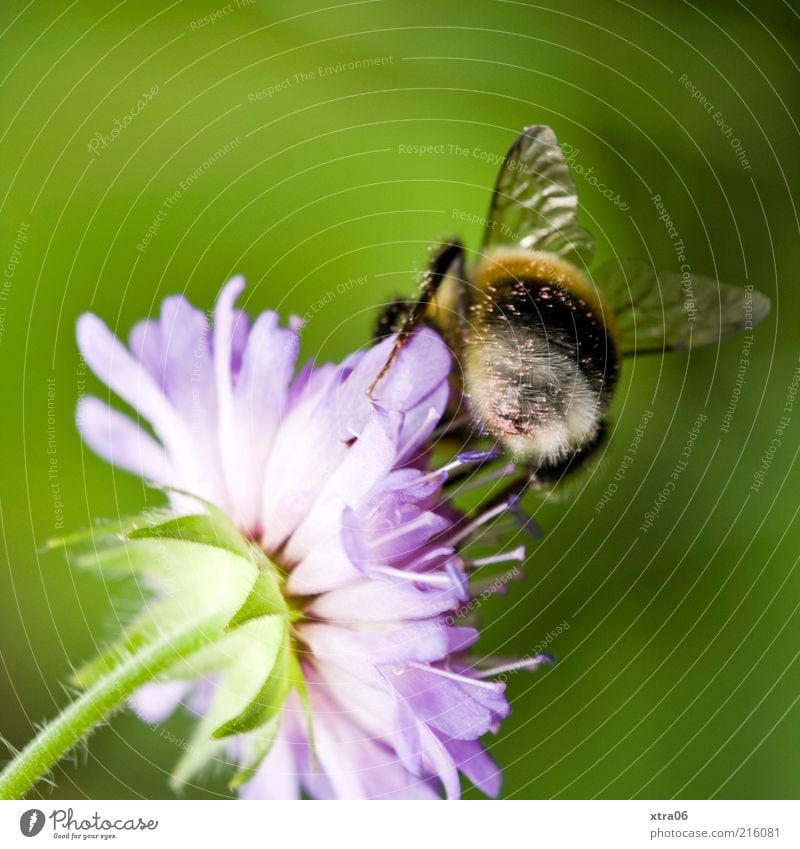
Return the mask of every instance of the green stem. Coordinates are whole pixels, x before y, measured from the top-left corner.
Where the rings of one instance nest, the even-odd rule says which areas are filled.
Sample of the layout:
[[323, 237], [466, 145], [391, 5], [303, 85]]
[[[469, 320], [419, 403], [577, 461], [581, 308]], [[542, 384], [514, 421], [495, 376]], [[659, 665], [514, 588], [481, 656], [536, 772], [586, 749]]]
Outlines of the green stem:
[[35, 738], [0, 772], [0, 799], [20, 799], [69, 751], [98, 724], [130, 697], [137, 688], [154, 679], [173, 664], [218, 639], [227, 619], [217, 616], [192, 625], [180, 631], [158, 635], [135, 653], [122, 660], [105, 674], [57, 717], [45, 726]]

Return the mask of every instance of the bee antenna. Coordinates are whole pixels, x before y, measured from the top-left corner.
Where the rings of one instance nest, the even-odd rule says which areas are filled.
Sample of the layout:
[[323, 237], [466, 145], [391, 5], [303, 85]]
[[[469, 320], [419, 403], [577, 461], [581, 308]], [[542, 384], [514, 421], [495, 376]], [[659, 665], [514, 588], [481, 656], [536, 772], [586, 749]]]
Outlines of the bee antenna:
[[463, 256], [463, 245], [459, 239], [452, 239], [444, 243], [437, 248], [427, 269], [422, 278], [420, 298], [414, 303], [395, 339], [386, 361], [367, 391], [368, 398], [372, 400], [375, 389], [391, 368], [400, 351], [423, 318], [428, 305], [440, 286], [454, 262]]

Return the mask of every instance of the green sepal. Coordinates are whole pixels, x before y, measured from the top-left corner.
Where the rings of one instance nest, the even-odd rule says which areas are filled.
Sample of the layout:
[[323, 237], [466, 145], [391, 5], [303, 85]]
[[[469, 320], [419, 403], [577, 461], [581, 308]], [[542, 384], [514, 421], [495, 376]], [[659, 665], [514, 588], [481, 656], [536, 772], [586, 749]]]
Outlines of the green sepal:
[[[214, 732], [227, 725], [234, 724], [256, 704], [260, 705], [267, 683], [272, 677], [289, 626], [285, 618], [273, 615], [250, 620], [232, 631], [227, 631], [223, 640], [217, 644], [217, 657], [222, 657], [220, 675], [215, 684], [214, 696], [210, 708], [198, 725], [187, 751], [181, 758], [172, 774], [171, 785], [176, 790], [225, 748], [224, 737]], [[262, 715], [260, 723], [254, 722], [248, 728], [256, 738], [260, 737], [270, 719], [278, 720], [282, 700], [270, 715]]]
[[311, 707], [310, 698], [306, 682], [302, 672], [302, 668], [295, 651], [291, 651], [289, 669], [290, 689], [296, 690], [303, 709], [307, 737], [309, 746], [312, 770], [317, 768], [317, 757], [313, 724], [313, 715]]
[[[245, 733], [244, 744], [250, 747], [248, 757], [232, 780], [237, 787], [250, 778], [275, 742], [282, 705], [291, 689], [296, 688], [310, 718], [302, 673], [292, 650], [291, 625], [294, 616], [281, 593], [281, 574], [263, 552], [245, 539], [218, 509], [206, 504], [207, 513], [153, 522], [152, 514], [95, 529], [60, 541], [81, 565], [95, 567], [106, 573], [133, 575], [154, 595], [118, 640], [74, 673], [74, 683], [88, 688], [157, 638], [162, 640], [188, 626], [206, 634], [202, 647], [166, 668], [153, 680], [191, 680], [214, 676], [213, 705], [197, 725], [189, 747], [173, 773], [172, 785], [177, 788], [212, 759], [224, 757], [226, 737]], [[76, 554], [77, 544], [84, 549]]]
[[[246, 750], [241, 759], [240, 769], [231, 777], [228, 787], [235, 791], [253, 777], [272, 748], [277, 737], [281, 719], [280, 710], [262, 725], [246, 735], [244, 744]], [[312, 764], [316, 764], [316, 759], [310, 703], [307, 688], [300, 664], [294, 652], [289, 652], [287, 696], [292, 689], [296, 690], [304, 711], [307, 735], [312, 759]]]
[[276, 740], [281, 719], [280, 714], [276, 714], [271, 720], [247, 735], [246, 741], [243, 745], [247, 747], [247, 752], [242, 757], [240, 767], [230, 779], [228, 785], [231, 790], [236, 790], [252, 778], [265, 758], [271, 750]]
[[95, 522], [90, 528], [48, 540], [45, 547], [46, 551], [63, 549], [70, 564], [82, 568], [99, 570], [108, 577], [131, 575], [131, 565], [125, 543], [131, 532], [148, 529], [171, 518], [169, 513], [159, 510], [121, 518], [114, 521]]
[[231, 619], [226, 630], [233, 630], [254, 619], [266, 616], [278, 615], [288, 618], [289, 614], [285, 600], [280, 590], [277, 577], [274, 571], [270, 569], [260, 571], [247, 598]]
[[[76, 671], [72, 681], [83, 687], [89, 686], [156, 636], [164, 636], [193, 622], [213, 621], [215, 627], [219, 624], [221, 639], [227, 625], [249, 596], [260, 573], [247, 543], [233, 544], [229, 535], [229, 522], [221, 523], [205, 516], [188, 516], [150, 527], [133, 529], [122, 539], [104, 549], [100, 556], [103, 561], [113, 560], [126, 563], [130, 573], [146, 577], [148, 589], [155, 591], [155, 597], [125, 631], [122, 636], [99, 656]], [[224, 539], [230, 544], [219, 544]]]
[[262, 645], [263, 659], [254, 657], [264, 671], [261, 686], [236, 715], [220, 724], [211, 735], [217, 739], [251, 731], [265, 724], [279, 712], [289, 691], [290, 684], [289, 671], [290, 649], [290, 639], [287, 622], [275, 617], [267, 617], [262, 619], [252, 620], [239, 629], [263, 630], [268, 628], [279, 637], [276, 643], [270, 644], [268, 636]]
[[50, 538], [42, 548], [41, 553], [59, 549], [74, 550], [95, 545], [98, 540], [107, 540], [117, 544], [131, 531], [139, 528], [148, 527], [171, 520], [173, 514], [166, 509], [159, 509], [111, 520], [105, 519], [95, 520], [89, 527], [60, 536]]
[[197, 514], [178, 518], [153, 526], [136, 528], [126, 533], [129, 540], [150, 539], [173, 540], [221, 548], [247, 559], [253, 559], [253, 549], [237, 530], [223, 514], [213, 515]]
[[224, 742], [211, 738], [209, 734], [209, 723], [206, 718], [199, 722], [186, 747], [185, 751], [172, 771], [169, 781], [172, 791], [179, 792], [185, 784], [219, 754], [224, 751]]

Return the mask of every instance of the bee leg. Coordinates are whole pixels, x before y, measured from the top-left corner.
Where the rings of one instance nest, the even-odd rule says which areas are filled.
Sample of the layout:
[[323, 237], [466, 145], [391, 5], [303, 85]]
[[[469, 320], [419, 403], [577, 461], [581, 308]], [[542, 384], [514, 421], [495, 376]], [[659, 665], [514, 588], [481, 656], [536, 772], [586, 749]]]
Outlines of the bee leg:
[[434, 254], [431, 262], [422, 279], [419, 299], [411, 305], [410, 310], [404, 320], [402, 328], [398, 332], [391, 350], [386, 361], [367, 391], [368, 398], [372, 399], [375, 388], [388, 372], [402, 348], [422, 319], [428, 305], [446, 276], [454, 261], [460, 260], [463, 254], [463, 244], [458, 240], [451, 240], [439, 246]]
[[415, 302], [399, 295], [384, 306], [378, 317], [373, 334], [373, 345], [378, 343], [401, 330], [410, 313], [415, 306]]

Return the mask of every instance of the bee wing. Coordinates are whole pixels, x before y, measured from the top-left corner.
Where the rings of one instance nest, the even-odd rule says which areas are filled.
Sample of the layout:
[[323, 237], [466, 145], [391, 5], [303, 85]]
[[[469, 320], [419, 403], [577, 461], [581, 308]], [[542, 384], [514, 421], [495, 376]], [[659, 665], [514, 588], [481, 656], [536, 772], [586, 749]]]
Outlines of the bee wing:
[[551, 252], [577, 264], [589, 265], [594, 251], [594, 239], [576, 220], [578, 202], [576, 188], [555, 135], [548, 126], [536, 125], [523, 130], [505, 156], [492, 197], [483, 245], [484, 249], [504, 245]]
[[770, 302], [767, 297], [751, 288], [740, 288], [720, 283], [714, 279], [693, 274], [686, 278], [674, 273], [656, 273], [647, 263], [637, 260], [623, 260], [606, 262], [592, 275], [602, 296], [614, 313], [619, 345], [623, 354], [637, 354], [685, 349], [716, 344], [723, 338], [755, 326], [769, 312]]

